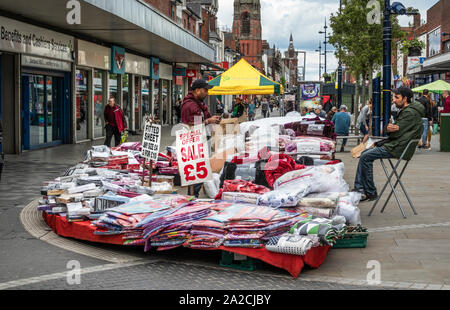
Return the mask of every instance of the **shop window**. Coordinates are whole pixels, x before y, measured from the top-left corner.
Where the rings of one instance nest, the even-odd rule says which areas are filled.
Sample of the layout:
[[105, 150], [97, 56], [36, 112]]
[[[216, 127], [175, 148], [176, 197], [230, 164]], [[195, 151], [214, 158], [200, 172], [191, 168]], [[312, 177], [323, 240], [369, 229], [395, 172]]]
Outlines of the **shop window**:
[[94, 138], [99, 138], [104, 136], [104, 114], [103, 112], [105, 107], [104, 103], [103, 82], [103, 72], [95, 69], [94, 74], [94, 96], [93, 100], [94, 104], [93, 103], [94, 115]]
[[83, 70], [76, 70], [76, 133], [77, 141], [87, 140], [89, 136], [88, 115], [88, 97], [89, 99], [88, 83], [89, 75], [87, 71]]
[[131, 94], [129, 91], [130, 87], [130, 75], [126, 74], [124, 75], [123, 76], [123, 90], [122, 105], [124, 116], [126, 120], [128, 126], [130, 126], [131, 116], [131, 102], [130, 98]]
[[[149, 95], [150, 89], [150, 79], [148, 78], [142, 78], [142, 85], [141, 90], [142, 96], [141, 94], [142, 110], [142, 114], [144, 120], [145, 118], [145, 116], [151, 114], [150, 105], [150, 93]], [[143, 125], [144, 123], [144, 121], [143, 120]]]

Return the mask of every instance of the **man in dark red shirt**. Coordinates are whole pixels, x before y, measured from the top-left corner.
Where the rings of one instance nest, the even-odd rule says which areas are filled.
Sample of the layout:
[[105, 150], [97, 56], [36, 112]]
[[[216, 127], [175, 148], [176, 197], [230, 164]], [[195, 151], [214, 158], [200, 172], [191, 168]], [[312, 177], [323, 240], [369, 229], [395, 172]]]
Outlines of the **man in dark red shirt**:
[[450, 113], [450, 98], [449, 93], [448, 91], [444, 91], [443, 93], [443, 97], [445, 101], [444, 102], [444, 108], [441, 113]]
[[211, 124], [217, 124], [221, 121], [219, 116], [211, 116], [207, 105], [203, 101], [208, 95], [208, 90], [212, 88], [205, 80], [200, 79], [193, 82], [191, 90], [185, 98], [181, 107], [181, 119], [182, 123], [192, 126], [197, 118], [206, 125]]
[[122, 111], [120, 107], [115, 104], [115, 98], [111, 97], [108, 102], [108, 104], [105, 108], [104, 113], [106, 134], [105, 146], [111, 147], [112, 135], [115, 139], [115, 146], [120, 145], [121, 141], [121, 133], [127, 129], [127, 125]]
[[[216, 124], [220, 123], [220, 116], [211, 116], [207, 105], [203, 101], [208, 95], [208, 90], [212, 88], [205, 80], [200, 79], [193, 82], [191, 90], [186, 97], [185, 97], [181, 107], [181, 122], [189, 126], [198, 125], [202, 123], [206, 125], [211, 124]], [[193, 193], [191, 193], [191, 186], [189, 186], [187, 195], [193, 195], [198, 198], [200, 191], [202, 188], [203, 184], [195, 184], [193, 187]]]

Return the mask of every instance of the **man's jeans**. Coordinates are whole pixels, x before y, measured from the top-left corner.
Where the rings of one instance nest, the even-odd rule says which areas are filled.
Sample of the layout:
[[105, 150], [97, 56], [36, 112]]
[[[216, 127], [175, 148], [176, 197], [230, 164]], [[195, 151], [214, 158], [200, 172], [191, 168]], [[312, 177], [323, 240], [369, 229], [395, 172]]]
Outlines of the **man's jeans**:
[[422, 141], [422, 145], [425, 147], [427, 143], [427, 138], [429, 127], [429, 122], [427, 118], [422, 118], [423, 128]]
[[364, 151], [361, 156], [359, 162], [356, 174], [355, 181], [355, 189], [362, 191], [367, 195], [373, 196], [377, 195], [377, 190], [374, 184], [373, 177], [373, 162], [378, 159], [387, 158], [394, 158], [384, 147], [375, 147], [375, 148]]

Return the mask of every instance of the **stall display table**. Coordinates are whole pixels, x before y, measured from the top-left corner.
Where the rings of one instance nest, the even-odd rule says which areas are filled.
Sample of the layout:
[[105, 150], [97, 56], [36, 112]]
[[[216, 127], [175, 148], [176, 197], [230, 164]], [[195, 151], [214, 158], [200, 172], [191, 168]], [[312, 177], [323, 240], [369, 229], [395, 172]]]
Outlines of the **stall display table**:
[[[271, 252], [263, 248], [253, 249], [249, 248], [227, 247], [222, 246], [216, 249], [207, 249], [210, 250], [221, 250], [239, 254], [256, 259], [258, 259], [264, 262], [287, 271], [295, 278], [299, 276], [304, 266], [307, 265], [312, 268], [317, 268], [322, 265], [331, 247], [329, 246], [316, 247], [309, 250], [305, 256], [291, 255]], [[92, 226], [90, 221], [74, 222], [68, 222], [65, 218], [58, 215], [49, 214], [42, 212], [43, 218], [52, 231], [58, 235], [86, 241], [119, 245], [123, 245], [124, 241], [121, 235], [94, 235], [96, 227]]]

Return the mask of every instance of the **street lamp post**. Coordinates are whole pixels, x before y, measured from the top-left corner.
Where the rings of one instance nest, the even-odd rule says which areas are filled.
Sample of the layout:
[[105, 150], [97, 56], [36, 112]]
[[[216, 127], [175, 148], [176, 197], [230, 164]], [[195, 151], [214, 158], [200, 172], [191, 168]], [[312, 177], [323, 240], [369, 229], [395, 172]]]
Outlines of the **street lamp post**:
[[319, 42], [319, 46], [318, 50], [315, 50], [315, 52], [319, 52], [319, 82], [320, 80], [322, 75], [321, 72], [322, 66], [321, 62], [322, 50], [321, 42]]
[[[342, 63], [340, 59], [339, 58], [338, 75], [338, 83], [337, 102], [338, 109], [340, 109], [340, 108], [342, 104], [342, 67]], [[341, 14], [342, 7], [342, 3], [341, 0], [340, 1], [339, 14]]]
[[327, 71], [327, 47], [329, 35], [327, 33], [327, 29], [328, 27], [326, 23], [326, 18], [325, 20], [324, 31], [319, 31], [319, 34], [324, 34], [325, 36], [324, 46], [325, 62], [324, 72], [326, 75]]
[[[385, 127], [388, 123], [390, 118], [391, 94], [392, 91], [391, 86], [391, 74], [392, 70], [391, 65], [392, 65], [391, 56], [392, 28], [392, 24], [390, 18], [391, 15], [418, 15], [417, 9], [415, 12], [407, 12], [407, 9], [401, 3], [397, 2], [390, 4], [390, 0], [385, 0], [384, 16], [383, 27], [383, 126]], [[383, 135], [386, 136], [387, 134], [383, 129]], [[382, 121], [378, 119], [379, 122]]]

